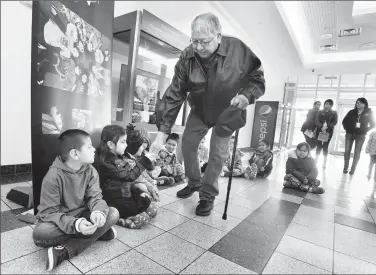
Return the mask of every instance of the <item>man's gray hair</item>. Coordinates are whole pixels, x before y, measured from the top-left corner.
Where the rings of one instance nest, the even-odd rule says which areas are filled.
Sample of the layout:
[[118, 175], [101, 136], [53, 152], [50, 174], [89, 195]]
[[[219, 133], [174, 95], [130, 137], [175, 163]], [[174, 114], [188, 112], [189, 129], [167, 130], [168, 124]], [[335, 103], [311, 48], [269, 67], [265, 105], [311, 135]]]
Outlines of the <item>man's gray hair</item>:
[[222, 32], [222, 28], [219, 20], [217, 16], [211, 13], [203, 13], [205, 14], [198, 15], [193, 21], [191, 25], [191, 31], [208, 32], [206, 33], [211, 34], [215, 35], [219, 33], [221, 34]]

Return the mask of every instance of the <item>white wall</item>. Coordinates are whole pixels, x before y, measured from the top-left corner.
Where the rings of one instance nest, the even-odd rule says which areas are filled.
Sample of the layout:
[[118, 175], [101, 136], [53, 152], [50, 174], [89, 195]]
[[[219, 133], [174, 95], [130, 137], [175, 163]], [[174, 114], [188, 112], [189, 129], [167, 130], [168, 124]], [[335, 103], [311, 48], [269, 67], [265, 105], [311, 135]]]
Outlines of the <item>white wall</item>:
[[32, 9], [25, 6], [16, 1], [1, 1], [1, 101], [1, 165], [20, 164], [31, 163], [31, 130], [30, 115], [31, 117], [30, 96], [31, 44], [31, 31]]
[[[228, 34], [239, 38], [246, 42], [259, 57], [263, 61], [267, 85], [267, 91], [262, 100], [282, 100], [284, 83], [287, 73], [299, 67], [299, 61], [289, 47], [289, 36], [283, 24], [279, 25], [278, 13], [274, 14], [273, 6], [269, 6], [266, 1], [250, 2], [219, 2], [225, 7], [221, 9], [217, 4], [209, 1], [115, 1], [115, 16], [138, 10], [146, 9], [186, 34], [190, 36], [190, 24], [194, 17], [205, 12], [213, 12], [220, 18], [224, 34]], [[31, 32], [31, 9], [17, 2], [1, 1], [1, 39], [1, 63], [2, 67], [1, 78], [1, 165], [31, 163], [30, 91]], [[239, 147], [249, 147], [252, 129], [254, 106], [249, 106], [248, 111], [247, 125], [241, 130], [241, 136], [239, 140]], [[274, 44], [269, 44], [264, 40], [275, 32], [282, 33], [286, 31], [286, 42], [281, 35], [275, 42], [281, 47], [281, 51], [275, 51]], [[263, 20], [264, 24], [260, 27], [256, 20]]]

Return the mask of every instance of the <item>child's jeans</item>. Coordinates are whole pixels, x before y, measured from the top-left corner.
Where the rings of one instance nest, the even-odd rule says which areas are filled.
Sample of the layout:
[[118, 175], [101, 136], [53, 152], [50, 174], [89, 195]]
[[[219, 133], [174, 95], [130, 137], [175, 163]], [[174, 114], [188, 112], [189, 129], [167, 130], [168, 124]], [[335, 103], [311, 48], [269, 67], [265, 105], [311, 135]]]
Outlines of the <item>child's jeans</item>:
[[[46, 248], [59, 245], [63, 245], [67, 250], [70, 258], [78, 255], [96, 241], [103, 235], [118, 221], [119, 217], [119, 213], [117, 209], [109, 206], [109, 212], [107, 216], [107, 219], [104, 225], [96, 230], [92, 235], [85, 235], [78, 233], [73, 235], [69, 235], [60, 230], [56, 224], [48, 222], [38, 222], [33, 231], [33, 237], [34, 243], [38, 246]], [[90, 221], [90, 212], [88, 209], [79, 216], [83, 217]]]
[[316, 180], [308, 182], [308, 184], [305, 184], [298, 180], [297, 178], [290, 174], [287, 174], [284, 179], [284, 187], [288, 187], [302, 190], [303, 191], [308, 192], [311, 187], [317, 187], [320, 185], [320, 181], [316, 179]]

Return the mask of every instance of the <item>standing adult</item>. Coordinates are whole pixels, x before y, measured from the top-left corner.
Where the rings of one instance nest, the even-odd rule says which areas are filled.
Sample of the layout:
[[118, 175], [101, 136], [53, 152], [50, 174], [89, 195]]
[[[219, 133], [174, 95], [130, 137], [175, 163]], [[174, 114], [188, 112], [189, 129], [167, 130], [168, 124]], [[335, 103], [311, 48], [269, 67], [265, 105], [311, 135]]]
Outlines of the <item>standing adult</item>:
[[[316, 153], [316, 160], [318, 160], [322, 150], [323, 152], [323, 167], [325, 170], [327, 159], [328, 151], [328, 147], [334, 132], [335, 127], [338, 122], [338, 116], [336, 111], [332, 110], [334, 103], [332, 99], [329, 99], [324, 102], [324, 109], [318, 111], [316, 117], [315, 122], [315, 126], [317, 130], [316, 133], [317, 146]], [[319, 140], [320, 133], [327, 136], [327, 141], [323, 140]]]
[[368, 101], [364, 98], [358, 98], [356, 102], [355, 108], [349, 111], [344, 118], [342, 122], [344, 128], [346, 132], [345, 144], [344, 165], [343, 173], [348, 173], [349, 164], [351, 152], [354, 141], [355, 141], [354, 157], [353, 159], [352, 166], [350, 171], [350, 175], [354, 175], [356, 167], [360, 158], [360, 154], [365, 140], [367, 132], [371, 129], [375, 127], [374, 117], [372, 111], [368, 106]]
[[[218, 117], [231, 105], [237, 111], [245, 110], [247, 106], [263, 95], [265, 91], [265, 82], [261, 62], [248, 46], [236, 38], [221, 35], [221, 25], [218, 18], [210, 12], [196, 17], [191, 26], [191, 45], [185, 49], [175, 67], [175, 73], [171, 84], [166, 91], [161, 101], [160, 108], [161, 113], [160, 120], [157, 125], [159, 131], [150, 151], [156, 151], [162, 146], [176, 119], [180, 109], [187, 97], [191, 108], [182, 139], [182, 148], [185, 166], [185, 172], [188, 179], [188, 185], [177, 193], [178, 198], [189, 198], [195, 191], [199, 191], [200, 201], [196, 209], [196, 215], [205, 216], [210, 215], [215, 197], [219, 194], [218, 181], [226, 156], [229, 142], [231, 136], [223, 137], [215, 131]], [[209, 161], [203, 177], [201, 175], [197, 151], [201, 140], [213, 126], [214, 128], [211, 135]], [[234, 115], [235, 124], [239, 124]], [[238, 116], [240, 121], [242, 116]]]
[[[317, 148], [316, 147], [316, 140], [314, 134], [315, 128], [316, 130], [315, 121], [317, 113], [320, 109], [321, 105], [321, 101], [317, 101], [313, 104], [313, 108], [308, 112], [307, 117], [301, 128], [301, 130], [304, 135], [306, 142], [310, 145], [311, 149]], [[312, 136], [307, 136], [310, 135]]]

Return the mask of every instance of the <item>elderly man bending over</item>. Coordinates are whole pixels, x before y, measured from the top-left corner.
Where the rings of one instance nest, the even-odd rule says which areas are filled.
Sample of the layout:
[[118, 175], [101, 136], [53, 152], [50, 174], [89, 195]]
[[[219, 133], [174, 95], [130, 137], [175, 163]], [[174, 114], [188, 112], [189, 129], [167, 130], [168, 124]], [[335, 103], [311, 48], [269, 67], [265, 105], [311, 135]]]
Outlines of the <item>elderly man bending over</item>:
[[175, 67], [175, 73], [171, 84], [164, 94], [160, 104], [157, 124], [159, 132], [150, 150], [156, 152], [161, 147], [174, 124], [181, 107], [187, 98], [191, 108], [182, 140], [182, 150], [184, 159], [186, 176], [188, 180], [188, 185], [177, 193], [177, 198], [189, 198], [195, 191], [199, 191], [200, 201], [196, 209], [196, 215], [203, 216], [210, 215], [215, 197], [219, 194], [218, 181], [226, 156], [230, 137], [220, 137], [214, 130], [211, 135], [209, 161], [203, 177], [201, 175], [197, 153], [200, 142], [210, 128], [216, 127], [218, 117], [231, 105], [243, 110], [264, 94], [265, 90], [265, 84], [261, 62], [248, 46], [236, 38], [221, 35], [221, 25], [218, 18], [209, 12], [196, 17], [191, 26], [191, 44], [182, 53]]

